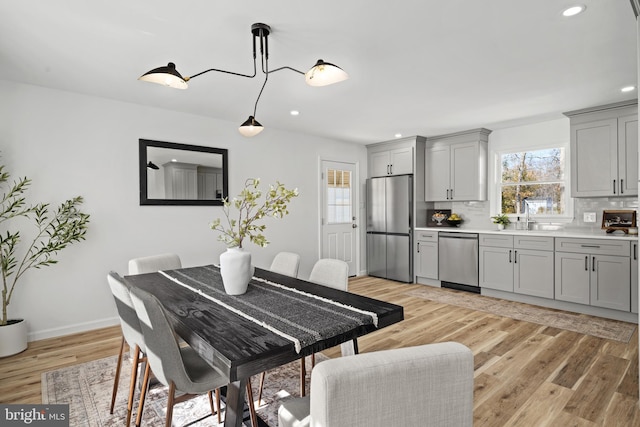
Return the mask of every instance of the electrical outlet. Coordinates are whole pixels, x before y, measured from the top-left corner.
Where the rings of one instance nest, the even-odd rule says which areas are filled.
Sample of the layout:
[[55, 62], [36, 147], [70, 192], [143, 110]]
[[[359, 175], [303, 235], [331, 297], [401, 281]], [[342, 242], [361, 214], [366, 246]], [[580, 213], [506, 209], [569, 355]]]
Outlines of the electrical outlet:
[[583, 215], [584, 222], [587, 223], [587, 222], [594, 223], [596, 222], [596, 213], [594, 212], [585, 212]]

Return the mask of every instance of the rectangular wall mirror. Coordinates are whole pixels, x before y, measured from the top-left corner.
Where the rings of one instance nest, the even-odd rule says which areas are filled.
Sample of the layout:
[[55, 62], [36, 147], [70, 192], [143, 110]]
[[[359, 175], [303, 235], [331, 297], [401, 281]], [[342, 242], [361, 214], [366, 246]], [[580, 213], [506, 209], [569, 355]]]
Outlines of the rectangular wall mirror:
[[223, 205], [223, 198], [228, 197], [228, 150], [224, 149], [151, 140], [139, 139], [140, 205]]

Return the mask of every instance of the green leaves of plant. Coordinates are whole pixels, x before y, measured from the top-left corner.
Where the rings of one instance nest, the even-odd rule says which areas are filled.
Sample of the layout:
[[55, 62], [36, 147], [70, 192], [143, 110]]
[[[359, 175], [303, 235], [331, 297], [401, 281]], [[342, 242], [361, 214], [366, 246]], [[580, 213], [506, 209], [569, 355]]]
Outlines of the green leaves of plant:
[[[54, 256], [69, 245], [85, 239], [90, 216], [80, 211], [79, 207], [83, 202], [83, 198], [79, 196], [65, 201], [52, 213], [48, 203], [41, 203], [30, 206], [26, 205], [24, 194], [32, 182], [26, 176], [14, 182], [3, 195], [0, 201], [0, 224], [17, 217], [24, 217], [32, 220], [37, 230], [35, 237], [31, 241], [22, 255], [17, 254], [21, 240], [20, 231], [6, 231], [6, 234], [0, 234], [0, 268], [2, 275], [2, 316], [0, 320], [0, 325], [5, 325], [8, 319], [7, 310], [12, 295], [19, 278], [30, 268], [38, 268], [58, 263]], [[0, 165], [0, 186], [5, 186], [11, 177], [4, 169], [4, 165]]]
[[[265, 197], [265, 201], [259, 206], [259, 201], [263, 193], [259, 189], [260, 178], [249, 178], [238, 196], [230, 202], [227, 198], [223, 200], [223, 209], [228, 225], [227, 229], [223, 226], [220, 218], [216, 219], [210, 224], [210, 228], [221, 233], [218, 238], [230, 247], [242, 247], [243, 240], [248, 237], [253, 243], [261, 247], [267, 246], [269, 243], [263, 233], [266, 228], [264, 224], [255, 224], [255, 222], [267, 216], [281, 218], [288, 214], [287, 206], [293, 198], [298, 196], [298, 189], [289, 190], [277, 180], [276, 185], [270, 185]], [[231, 205], [237, 210], [237, 217], [231, 218]]]

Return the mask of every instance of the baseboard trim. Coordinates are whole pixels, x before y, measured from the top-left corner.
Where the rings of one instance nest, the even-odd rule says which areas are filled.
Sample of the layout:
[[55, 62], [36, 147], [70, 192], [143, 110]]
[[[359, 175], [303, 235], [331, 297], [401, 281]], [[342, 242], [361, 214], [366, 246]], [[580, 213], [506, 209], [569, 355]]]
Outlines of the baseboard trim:
[[120, 324], [119, 317], [116, 317], [81, 323], [57, 328], [45, 329], [46, 330], [28, 332], [28, 342], [51, 338], [94, 330], [117, 325]]

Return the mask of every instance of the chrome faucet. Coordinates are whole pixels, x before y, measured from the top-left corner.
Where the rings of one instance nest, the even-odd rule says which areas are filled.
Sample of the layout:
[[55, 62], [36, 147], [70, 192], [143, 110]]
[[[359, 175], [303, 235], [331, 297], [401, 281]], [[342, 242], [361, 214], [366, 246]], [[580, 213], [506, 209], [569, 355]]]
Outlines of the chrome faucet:
[[525, 211], [525, 224], [526, 230], [530, 230], [531, 229], [530, 224], [535, 223], [535, 220], [532, 220], [530, 216], [530, 210], [531, 208], [527, 200], [527, 197], [522, 200], [524, 201]]

